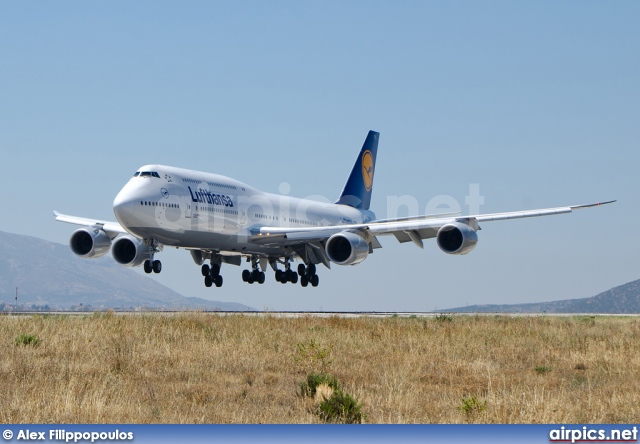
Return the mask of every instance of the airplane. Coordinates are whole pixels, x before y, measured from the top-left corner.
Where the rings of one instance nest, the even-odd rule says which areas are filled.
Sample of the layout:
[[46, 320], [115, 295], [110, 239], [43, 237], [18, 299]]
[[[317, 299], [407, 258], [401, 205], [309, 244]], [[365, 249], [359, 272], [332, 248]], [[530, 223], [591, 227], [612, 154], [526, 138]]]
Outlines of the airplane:
[[[370, 206], [379, 136], [379, 132], [369, 131], [340, 196], [334, 204], [263, 192], [237, 180], [220, 175], [163, 165], [146, 165], [141, 167], [115, 197], [113, 209], [117, 222], [104, 221], [66, 215], [53, 211], [56, 220], [81, 226], [70, 237], [70, 249], [82, 258], [98, 258], [111, 251], [115, 262], [128, 267], [143, 266], [146, 273], [161, 273], [162, 263], [154, 257], [166, 246], [189, 250], [194, 262], [200, 266], [206, 287], [222, 287], [221, 265], [226, 264], [240, 266], [244, 260], [249, 266], [241, 272], [243, 282], [263, 284], [269, 265], [275, 273], [275, 280], [283, 284], [300, 282], [302, 287], [317, 287], [319, 283], [316, 265], [357, 265], [381, 247], [378, 236], [393, 236], [401, 243], [412, 242], [422, 249], [424, 239], [435, 238], [438, 247], [446, 254], [465, 255], [474, 249], [478, 241], [479, 224], [485, 222], [561, 214], [611, 203], [616, 201], [513, 212], [462, 216], [458, 213], [439, 214], [388, 219], [377, 219]], [[292, 261], [299, 261], [296, 273], [292, 268]]]

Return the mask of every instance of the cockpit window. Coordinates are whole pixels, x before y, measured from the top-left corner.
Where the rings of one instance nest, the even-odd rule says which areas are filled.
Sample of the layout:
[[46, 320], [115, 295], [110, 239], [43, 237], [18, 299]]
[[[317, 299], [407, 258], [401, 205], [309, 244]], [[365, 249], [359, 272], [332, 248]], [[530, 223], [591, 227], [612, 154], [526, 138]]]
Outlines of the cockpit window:
[[138, 172], [133, 176], [135, 177], [139, 175], [141, 177], [146, 177], [150, 176], [153, 177], [160, 178], [159, 174], [156, 172], [142, 171], [144, 172]]
[[159, 180], [161, 175], [154, 171], [136, 171], [136, 174], [133, 175], [133, 177], [157, 177]]

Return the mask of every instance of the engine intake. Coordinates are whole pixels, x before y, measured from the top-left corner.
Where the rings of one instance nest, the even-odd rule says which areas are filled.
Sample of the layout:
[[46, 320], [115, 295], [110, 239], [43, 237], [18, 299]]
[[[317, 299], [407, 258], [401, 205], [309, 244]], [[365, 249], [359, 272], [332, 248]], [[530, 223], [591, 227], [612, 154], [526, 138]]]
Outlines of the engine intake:
[[113, 243], [112, 251], [112, 255], [115, 261], [120, 264], [127, 267], [134, 267], [142, 265], [144, 261], [150, 258], [150, 248], [137, 238], [126, 235], [117, 238]]
[[369, 244], [360, 236], [351, 232], [344, 231], [333, 235], [326, 242], [325, 250], [329, 259], [333, 262], [339, 265], [354, 265], [363, 261], [367, 256], [369, 252]]
[[75, 231], [70, 238], [70, 249], [77, 255], [84, 258], [98, 258], [108, 253], [111, 247], [111, 239], [105, 232], [99, 229], [94, 229], [82, 228]]
[[437, 234], [437, 243], [440, 249], [446, 253], [463, 255], [468, 253], [474, 249], [477, 243], [478, 239], [476, 230], [465, 224], [456, 222], [442, 226]]

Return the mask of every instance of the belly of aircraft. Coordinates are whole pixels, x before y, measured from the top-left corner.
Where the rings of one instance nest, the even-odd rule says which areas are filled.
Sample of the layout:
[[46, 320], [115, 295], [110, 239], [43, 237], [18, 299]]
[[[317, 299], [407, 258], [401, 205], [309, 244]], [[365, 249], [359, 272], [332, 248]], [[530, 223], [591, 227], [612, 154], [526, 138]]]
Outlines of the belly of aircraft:
[[146, 239], [154, 239], [164, 245], [172, 247], [187, 248], [207, 250], [224, 251], [232, 253], [247, 254], [257, 254], [281, 256], [285, 253], [285, 247], [277, 247], [258, 245], [249, 241], [248, 237], [237, 233], [233, 234], [206, 232], [189, 230], [172, 233], [161, 228], [139, 227], [127, 227], [128, 231], [138, 237]]

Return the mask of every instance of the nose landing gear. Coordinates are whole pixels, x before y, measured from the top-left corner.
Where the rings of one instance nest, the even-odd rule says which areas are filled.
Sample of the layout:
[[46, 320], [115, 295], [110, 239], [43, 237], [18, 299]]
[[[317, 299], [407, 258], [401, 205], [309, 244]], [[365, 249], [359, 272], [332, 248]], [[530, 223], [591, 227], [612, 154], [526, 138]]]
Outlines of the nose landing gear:
[[148, 242], [149, 246], [149, 259], [144, 262], [143, 266], [145, 273], [149, 274], [153, 272], [157, 274], [162, 271], [162, 263], [158, 260], [154, 260], [154, 254], [160, 251], [158, 248], [158, 242], [154, 240], [151, 240]]

